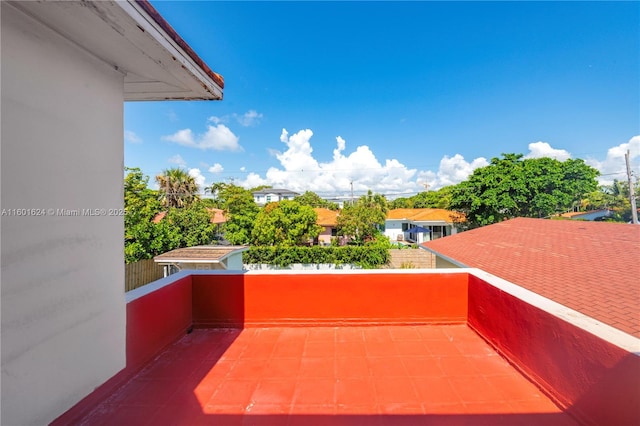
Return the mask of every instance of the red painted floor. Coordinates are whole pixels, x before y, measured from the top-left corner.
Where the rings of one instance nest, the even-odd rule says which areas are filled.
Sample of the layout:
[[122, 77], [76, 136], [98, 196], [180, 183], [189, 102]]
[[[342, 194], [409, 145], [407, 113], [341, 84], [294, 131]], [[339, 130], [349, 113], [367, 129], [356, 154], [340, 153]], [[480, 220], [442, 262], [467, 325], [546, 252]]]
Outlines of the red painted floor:
[[572, 425], [577, 424], [502, 358], [474, 332], [465, 325], [441, 326], [391, 326], [294, 328], [200, 329], [182, 338], [96, 408], [80, 423], [88, 425], [293, 425], [433, 425]]

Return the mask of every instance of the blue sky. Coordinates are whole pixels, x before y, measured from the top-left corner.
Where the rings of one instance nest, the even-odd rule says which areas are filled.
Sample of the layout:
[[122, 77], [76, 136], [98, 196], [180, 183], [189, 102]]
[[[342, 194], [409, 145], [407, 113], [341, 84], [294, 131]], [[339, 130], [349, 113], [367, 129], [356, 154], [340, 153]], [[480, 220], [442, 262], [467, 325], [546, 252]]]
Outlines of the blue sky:
[[151, 177], [170, 167], [180, 166], [190, 171], [202, 184], [231, 180], [246, 187], [264, 184], [300, 191], [313, 190], [326, 197], [350, 193], [351, 182], [357, 194], [369, 189], [389, 195], [417, 193], [426, 182], [432, 189], [464, 180], [473, 169], [506, 152], [559, 158], [583, 158], [603, 172], [603, 180], [624, 179], [624, 151], [631, 149], [634, 173], [640, 174], [640, 2], [603, 2], [190, 2], [156, 1], [152, 4], [211, 68], [225, 77], [224, 101], [185, 101], [126, 103], [125, 108], [125, 165], [140, 168]]

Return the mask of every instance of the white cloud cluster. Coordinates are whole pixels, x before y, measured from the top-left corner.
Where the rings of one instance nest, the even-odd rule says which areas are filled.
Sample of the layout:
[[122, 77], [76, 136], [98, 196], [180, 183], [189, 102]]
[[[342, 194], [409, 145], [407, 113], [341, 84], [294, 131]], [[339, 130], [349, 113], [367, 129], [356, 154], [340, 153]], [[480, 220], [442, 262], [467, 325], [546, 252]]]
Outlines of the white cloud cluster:
[[606, 158], [602, 161], [591, 158], [586, 159], [586, 163], [597, 169], [601, 172], [601, 176], [598, 178], [600, 183], [604, 185], [612, 183], [614, 179], [621, 180], [626, 179], [626, 169], [625, 154], [629, 150], [631, 169], [637, 172], [640, 167], [640, 135], [636, 135], [627, 142], [613, 147], [608, 150]]
[[438, 172], [429, 171], [421, 171], [418, 175], [418, 182], [427, 185], [429, 189], [438, 189], [445, 186], [456, 184], [465, 180], [477, 168], [486, 166], [489, 164], [484, 157], [479, 157], [468, 163], [461, 154], [455, 154], [453, 157], [445, 156], [440, 161]]
[[222, 165], [218, 163], [215, 163], [214, 165], [208, 168], [208, 170], [210, 173], [217, 174], [221, 173], [224, 169]]
[[171, 142], [184, 146], [206, 150], [210, 149], [220, 151], [241, 151], [244, 149], [238, 144], [239, 139], [225, 124], [207, 125], [207, 130], [204, 134], [194, 135], [191, 129], [186, 129], [180, 130], [171, 135], [163, 136], [162, 139]]
[[188, 172], [189, 176], [193, 177], [201, 192], [202, 192], [204, 188], [203, 187], [205, 183], [205, 178], [202, 174], [200, 169], [198, 168], [192, 168], [188, 170]]
[[275, 187], [282, 187], [299, 192], [309, 190], [320, 193], [326, 193], [348, 195], [353, 187], [353, 191], [359, 194], [369, 190], [390, 195], [412, 194], [424, 189], [421, 182], [430, 180], [429, 184], [432, 189], [464, 180], [474, 168], [487, 164], [484, 158], [475, 160], [470, 163], [466, 162], [462, 156], [457, 155], [450, 159], [446, 157], [441, 161], [440, 170], [436, 173], [409, 168], [396, 159], [386, 159], [383, 163], [379, 161], [369, 147], [365, 145], [359, 146], [350, 153], [346, 154], [346, 141], [341, 137], [337, 137], [332, 160], [328, 162], [319, 162], [314, 158], [311, 140], [313, 133], [310, 129], [302, 130], [290, 136], [284, 128], [279, 140], [287, 146], [283, 152], [271, 151], [280, 163], [281, 167], [271, 167], [263, 177], [255, 173], [251, 173], [240, 183], [246, 187], [253, 187], [261, 185], [271, 185]]
[[555, 159], [559, 161], [564, 161], [571, 158], [571, 154], [567, 151], [563, 149], [556, 149], [551, 147], [549, 143], [540, 141], [539, 142], [531, 143], [528, 146], [530, 152], [523, 158], [541, 158], [546, 157]]
[[250, 110], [242, 115], [233, 114], [241, 125], [245, 127], [249, 127], [257, 125], [263, 117], [263, 114], [258, 112], [254, 110]]

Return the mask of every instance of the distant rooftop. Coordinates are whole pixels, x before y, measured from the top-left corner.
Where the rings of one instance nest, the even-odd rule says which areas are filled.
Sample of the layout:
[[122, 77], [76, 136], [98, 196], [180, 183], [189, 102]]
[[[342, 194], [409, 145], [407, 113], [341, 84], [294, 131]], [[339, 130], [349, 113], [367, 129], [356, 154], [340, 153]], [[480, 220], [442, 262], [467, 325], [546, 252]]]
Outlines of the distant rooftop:
[[439, 221], [452, 222], [456, 220], [464, 220], [464, 216], [461, 214], [450, 210], [434, 208], [401, 208], [390, 210], [387, 214], [387, 219], [392, 220], [430, 221]]
[[168, 263], [191, 262], [208, 262], [221, 261], [232, 253], [245, 251], [248, 250], [248, 246], [193, 246], [195, 247], [190, 247], [175, 249], [157, 256], [154, 259], [156, 263]]
[[339, 212], [325, 208], [313, 208], [317, 215], [316, 223], [323, 226], [337, 226], [337, 219]]
[[640, 318], [638, 314], [640, 306], [640, 263], [640, 226], [627, 224], [518, 218], [421, 244], [428, 250], [461, 266], [479, 268], [537, 293], [635, 336], [640, 338]]

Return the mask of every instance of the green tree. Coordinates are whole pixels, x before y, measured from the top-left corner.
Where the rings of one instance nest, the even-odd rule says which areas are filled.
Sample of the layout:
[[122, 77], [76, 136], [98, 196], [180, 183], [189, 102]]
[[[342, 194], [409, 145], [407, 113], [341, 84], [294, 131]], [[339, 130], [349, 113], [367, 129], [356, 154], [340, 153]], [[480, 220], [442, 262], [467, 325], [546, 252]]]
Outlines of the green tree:
[[224, 226], [224, 230], [225, 238], [234, 245], [247, 244], [251, 241], [251, 237], [254, 224], [259, 208], [255, 202], [251, 191], [245, 189], [231, 183], [224, 183], [220, 182], [212, 184], [209, 188], [209, 192], [213, 195], [217, 207], [224, 210], [227, 221]]
[[209, 214], [206, 209], [205, 204], [198, 200], [194, 202], [187, 208], [170, 208], [166, 216], [162, 222], [169, 224], [170, 241], [177, 241], [179, 247], [189, 247], [198, 245], [209, 244], [212, 242], [215, 231], [215, 225], [211, 223], [211, 219]]
[[310, 239], [314, 239], [319, 235], [323, 228], [316, 224], [317, 216], [312, 207], [301, 204], [295, 201], [284, 200], [279, 202], [269, 203], [258, 213], [252, 233], [253, 245], [282, 246], [287, 247], [306, 244]]
[[503, 158], [493, 158], [488, 166], [476, 169], [468, 179], [453, 188], [450, 208], [465, 214], [468, 227], [483, 226], [513, 217], [547, 217], [553, 214], [569, 210], [586, 194], [596, 189], [598, 171], [587, 165], [581, 159], [569, 159], [563, 162], [549, 158], [523, 159], [522, 154], [503, 154]]
[[[144, 259], [148, 259], [154, 256], [176, 248], [210, 243], [213, 238], [215, 226], [210, 222], [210, 218], [203, 203], [197, 200], [184, 207], [174, 207], [164, 208], [159, 200], [159, 193], [147, 187], [149, 178], [142, 173], [139, 168], [126, 168], [127, 174], [124, 181], [125, 217], [125, 261], [129, 263]], [[166, 214], [161, 220], [155, 220], [161, 212]]]
[[310, 191], [306, 191], [305, 193], [294, 198], [294, 200], [303, 205], [309, 206], [313, 208], [326, 208], [332, 210], [338, 210], [338, 204], [326, 200], [322, 198], [314, 192]]
[[198, 199], [198, 195], [199, 189], [193, 177], [189, 175], [186, 171], [180, 168], [171, 168], [163, 171], [162, 174], [156, 176], [156, 181], [159, 186], [160, 199], [164, 207], [184, 207], [189, 205]]
[[380, 233], [379, 228], [384, 224], [388, 207], [387, 202], [384, 196], [380, 194], [373, 194], [368, 190], [368, 194], [361, 197], [352, 205], [345, 206], [338, 217], [337, 222], [337, 231], [338, 235], [352, 237], [354, 242], [359, 245], [363, 245], [364, 243], [373, 239]]
[[436, 191], [427, 191], [417, 194], [411, 198], [414, 208], [434, 208], [449, 209], [451, 201], [453, 186], [448, 186], [440, 188]]
[[414, 208], [413, 197], [399, 197], [389, 202], [389, 209], [411, 208]]
[[[602, 185], [597, 190], [585, 195], [580, 206], [584, 211], [606, 209], [614, 211], [612, 216], [606, 220], [621, 222], [628, 222], [632, 219], [631, 204], [629, 198], [629, 186], [627, 182], [621, 182], [615, 179], [611, 185]], [[634, 188], [637, 200], [640, 196], [640, 186], [636, 184]]]
[[152, 220], [161, 210], [161, 205], [158, 199], [158, 192], [147, 188], [149, 177], [145, 176], [139, 168], [124, 168], [127, 173], [124, 180], [124, 200], [125, 214], [124, 218], [125, 232], [124, 238], [125, 248], [125, 261], [128, 263], [152, 257], [154, 252], [152, 247], [159, 237], [158, 230]]

